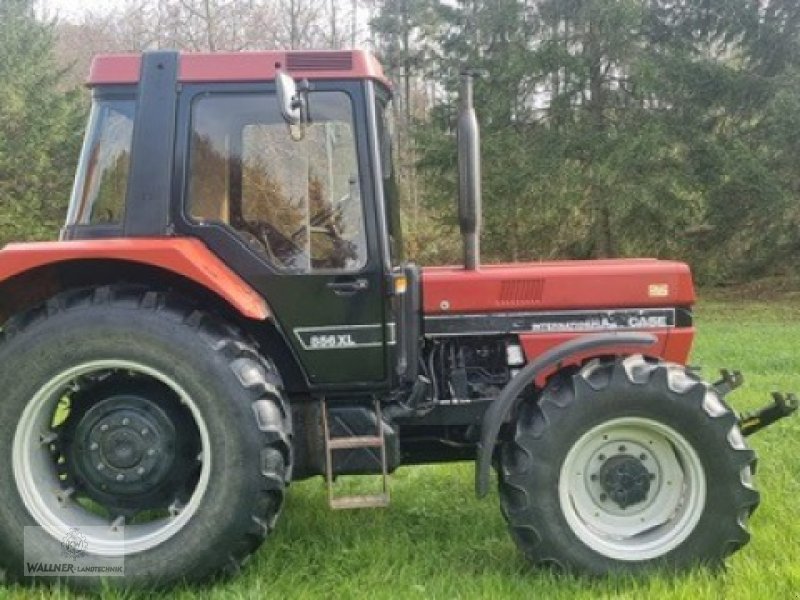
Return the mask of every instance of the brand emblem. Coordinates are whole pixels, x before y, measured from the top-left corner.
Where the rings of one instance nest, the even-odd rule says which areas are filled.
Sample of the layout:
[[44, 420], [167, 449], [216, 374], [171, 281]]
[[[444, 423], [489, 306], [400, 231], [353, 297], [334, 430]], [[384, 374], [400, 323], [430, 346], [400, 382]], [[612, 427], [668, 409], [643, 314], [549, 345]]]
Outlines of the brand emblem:
[[650, 284], [648, 289], [648, 293], [649, 297], [656, 298], [663, 298], [669, 296], [669, 285], [665, 283], [658, 284]]

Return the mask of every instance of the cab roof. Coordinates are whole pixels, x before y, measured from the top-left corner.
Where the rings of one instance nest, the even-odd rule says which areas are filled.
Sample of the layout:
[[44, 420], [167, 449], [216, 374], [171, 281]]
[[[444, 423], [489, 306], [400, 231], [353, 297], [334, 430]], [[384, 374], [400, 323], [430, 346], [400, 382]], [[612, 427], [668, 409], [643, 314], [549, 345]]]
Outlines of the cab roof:
[[[378, 60], [369, 52], [362, 50], [320, 50], [316, 51], [279, 51], [200, 53], [180, 53], [178, 80], [183, 83], [254, 82], [274, 80], [277, 69], [284, 69], [296, 78], [319, 79], [371, 79], [391, 87]], [[140, 74], [141, 54], [97, 55], [92, 62], [87, 83], [88, 87], [119, 84], [138, 84]]]

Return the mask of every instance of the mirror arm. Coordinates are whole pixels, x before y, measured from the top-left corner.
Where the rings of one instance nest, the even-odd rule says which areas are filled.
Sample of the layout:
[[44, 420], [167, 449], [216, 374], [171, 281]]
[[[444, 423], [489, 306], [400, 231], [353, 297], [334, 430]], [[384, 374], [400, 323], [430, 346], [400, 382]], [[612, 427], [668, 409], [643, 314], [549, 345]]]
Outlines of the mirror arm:
[[312, 86], [308, 80], [304, 78], [297, 84], [297, 93], [293, 101], [293, 107], [298, 108], [300, 112], [300, 119], [301, 123], [310, 123], [311, 121], [310, 107], [308, 99]]

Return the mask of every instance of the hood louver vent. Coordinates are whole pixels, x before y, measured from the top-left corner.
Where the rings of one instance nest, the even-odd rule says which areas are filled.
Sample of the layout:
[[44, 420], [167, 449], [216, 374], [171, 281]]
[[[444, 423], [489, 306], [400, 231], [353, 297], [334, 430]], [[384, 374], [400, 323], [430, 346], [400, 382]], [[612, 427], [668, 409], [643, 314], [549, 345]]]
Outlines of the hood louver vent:
[[352, 54], [348, 52], [310, 52], [296, 53], [288, 52], [286, 60], [286, 66], [289, 71], [327, 71], [352, 70]]
[[507, 306], [525, 305], [525, 304], [541, 302], [544, 288], [544, 279], [517, 280], [510, 279], [502, 281], [498, 302], [500, 305]]

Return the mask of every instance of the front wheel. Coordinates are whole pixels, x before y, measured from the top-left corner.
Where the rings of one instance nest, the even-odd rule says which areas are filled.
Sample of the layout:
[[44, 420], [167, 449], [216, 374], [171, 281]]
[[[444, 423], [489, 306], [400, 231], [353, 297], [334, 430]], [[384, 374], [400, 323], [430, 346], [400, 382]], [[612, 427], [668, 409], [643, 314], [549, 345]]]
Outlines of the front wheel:
[[15, 580], [30, 576], [61, 578], [81, 587], [99, 585], [99, 579], [32, 565], [56, 565], [64, 559], [85, 557], [84, 564], [115, 576], [111, 583], [151, 586], [203, 579], [235, 569], [258, 547], [276, 522], [290, 474], [290, 417], [276, 370], [235, 327], [194, 308], [183, 299], [136, 288], [120, 287], [68, 292], [6, 323], [0, 350], [0, 387], [3, 391], [3, 419], [0, 423], [0, 448], [7, 448], [5, 467], [0, 468], [0, 564]]
[[636, 356], [617, 361], [594, 361], [576, 373], [554, 377], [537, 401], [525, 401], [519, 409], [514, 438], [501, 448], [500, 491], [503, 512], [517, 545], [535, 564], [554, 564], [569, 570], [598, 574], [617, 571], [632, 572], [655, 566], [686, 568], [699, 564], [716, 566], [750, 539], [745, 526], [760, 497], [751, 484], [755, 455], [746, 447], [733, 414], [716, 391], [681, 366], [652, 361]]

